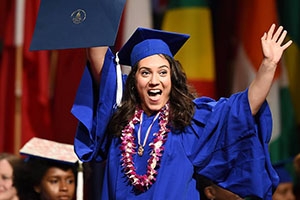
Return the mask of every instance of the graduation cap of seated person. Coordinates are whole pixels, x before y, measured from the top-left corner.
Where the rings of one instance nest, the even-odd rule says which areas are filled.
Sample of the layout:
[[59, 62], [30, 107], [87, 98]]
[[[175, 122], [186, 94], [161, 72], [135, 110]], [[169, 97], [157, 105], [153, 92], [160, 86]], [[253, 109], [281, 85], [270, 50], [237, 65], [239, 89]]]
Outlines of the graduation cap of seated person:
[[124, 65], [133, 66], [140, 60], [148, 56], [156, 54], [165, 54], [173, 58], [177, 52], [178, 52], [188, 39], [190, 36], [187, 34], [183, 34], [179, 33], [153, 29], [139, 27], [135, 31], [125, 44], [123, 46], [118, 53], [119, 63]]
[[78, 158], [74, 151], [74, 149], [73, 145], [69, 144], [61, 143], [54, 141], [40, 138], [36, 137], [32, 137], [20, 150], [20, 154], [23, 155], [30, 157], [34, 157], [42, 159], [46, 159], [54, 161], [61, 162], [67, 164], [75, 164], [78, 160]]
[[20, 154], [26, 156], [25, 161], [27, 162], [31, 160], [34, 164], [38, 159], [44, 165], [48, 165], [53, 166], [69, 165], [75, 168], [75, 170], [77, 166], [77, 177], [76, 200], [83, 200], [83, 169], [82, 162], [78, 158], [74, 151], [74, 146], [70, 144], [62, 143], [50, 140], [40, 138], [36, 137], [32, 137], [20, 150]]
[[46, 0], [41, 0], [40, 6], [31, 43], [30, 50], [48, 50], [59, 49], [82, 48], [97, 46], [113, 46], [117, 35], [119, 24], [126, 0]]

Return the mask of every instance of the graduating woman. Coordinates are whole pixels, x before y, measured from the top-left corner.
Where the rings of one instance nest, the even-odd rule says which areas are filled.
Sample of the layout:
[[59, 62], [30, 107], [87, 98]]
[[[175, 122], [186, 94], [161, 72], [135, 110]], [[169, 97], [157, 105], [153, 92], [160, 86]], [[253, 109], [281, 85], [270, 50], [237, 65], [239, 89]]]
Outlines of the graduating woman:
[[[263, 58], [259, 70], [254, 80], [246, 90], [218, 100], [205, 97], [196, 97], [191, 90], [180, 62], [174, 59], [174, 55], [183, 45], [189, 37], [188, 35], [151, 29], [138, 28], [127, 42], [115, 56], [108, 47], [96, 47], [87, 49], [89, 63], [83, 75], [73, 107], [71, 112], [80, 120], [75, 139], [75, 151], [82, 161], [94, 160], [106, 163], [101, 199], [153, 199], [157, 200], [176, 199], [199, 199], [199, 193], [196, 188], [196, 181], [193, 175], [197, 173], [205, 176], [222, 187], [233, 192], [241, 197], [252, 196], [264, 199], [272, 199], [272, 193], [278, 182], [278, 177], [271, 165], [267, 146], [271, 136], [272, 121], [271, 115], [266, 99], [272, 84], [277, 65], [285, 49], [291, 45], [292, 41], [283, 44], [287, 32], [280, 26], [276, 31], [274, 23], [261, 39]], [[131, 73], [120, 78], [121, 73], [119, 64], [131, 66]]]

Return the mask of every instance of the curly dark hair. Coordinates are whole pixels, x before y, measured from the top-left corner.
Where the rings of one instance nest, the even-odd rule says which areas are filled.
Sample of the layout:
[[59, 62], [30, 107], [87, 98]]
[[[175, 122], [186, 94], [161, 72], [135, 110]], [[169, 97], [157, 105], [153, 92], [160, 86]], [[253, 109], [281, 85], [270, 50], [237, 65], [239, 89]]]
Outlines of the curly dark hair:
[[[171, 57], [167, 55], [159, 54], [167, 59], [170, 65], [171, 71], [171, 82], [172, 86], [171, 89], [169, 102], [170, 102], [170, 124], [173, 131], [179, 131], [183, 130], [186, 126], [190, 124], [192, 117], [194, 113], [194, 108], [193, 99], [197, 96], [195, 91], [187, 82], [186, 74], [185, 73], [180, 62]], [[128, 123], [131, 119], [134, 114], [135, 109], [136, 105], [140, 105], [141, 101], [138, 93], [136, 89], [136, 82], [135, 75], [137, 71], [138, 67], [138, 63], [133, 66], [133, 67], [127, 78], [124, 94], [122, 100], [122, 106], [115, 112], [110, 121], [108, 129], [108, 132], [114, 136], [120, 136], [122, 130]]]

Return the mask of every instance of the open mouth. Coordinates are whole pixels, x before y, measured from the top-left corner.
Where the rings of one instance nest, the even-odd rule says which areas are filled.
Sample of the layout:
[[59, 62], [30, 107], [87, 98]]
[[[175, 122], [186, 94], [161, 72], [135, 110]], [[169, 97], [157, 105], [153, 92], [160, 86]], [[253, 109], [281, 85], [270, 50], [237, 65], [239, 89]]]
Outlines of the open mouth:
[[161, 95], [162, 93], [162, 91], [158, 89], [156, 90], [148, 90], [148, 95], [151, 96]]

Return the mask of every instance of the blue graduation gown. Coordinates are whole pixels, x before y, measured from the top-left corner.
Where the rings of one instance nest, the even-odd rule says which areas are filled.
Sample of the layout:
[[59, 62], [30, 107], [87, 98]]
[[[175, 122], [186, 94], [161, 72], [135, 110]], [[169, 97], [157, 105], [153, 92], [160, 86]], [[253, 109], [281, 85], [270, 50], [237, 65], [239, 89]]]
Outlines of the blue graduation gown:
[[[268, 149], [268, 143], [271, 136], [272, 120], [270, 111], [266, 101], [256, 116], [252, 116], [248, 101], [247, 90], [233, 95], [228, 98], [222, 98], [217, 101], [206, 97], [194, 99], [195, 111], [191, 125], [187, 127], [184, 132], [180, 133], [169, 132], [155, 183], [145, 192], [136, 194], [124, 173], [121, 164], [121, 154], [119, 147], [121, 142], [119, 138], [108, 139], [106, 131], [107, 124], [115, 109], [116, 85], [116, 74], [114, 56], [110, 50], [106, 54], [99, 91], [94, 91], [92, 77], [87, 67], [84, 73], [72, 108], [72, 112], [79, 122], [74, 142], [75, 152], [82, 161], [106, 161], [106, 166], [101, 199], [105, 200], [122, 199], [147, 199], [164, 200], [169, 199], [192, 200], [200, 199], [193, 176], [194, 172], [204, 175], [217, 183], [221, 186], [243, 197], [253, 195], [268, 200], [272, 200], [272, 192], [278, 183], [278, 177], [271, 165]], [[152, 128], [142, 157], [135, 155], [134, 162], [138, 174], [145, 174], [150, 150], [148, 144], [153, 138], [153, 134], [159, 130], [157, 119]], [[142, 140], [147, 129], [154, 117], [145, 115], [142, 125]], [[137, 124], [135, 130], [136, 135], [139, 124]]]

